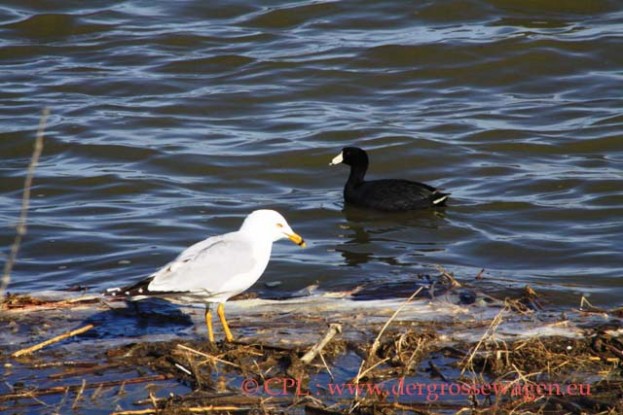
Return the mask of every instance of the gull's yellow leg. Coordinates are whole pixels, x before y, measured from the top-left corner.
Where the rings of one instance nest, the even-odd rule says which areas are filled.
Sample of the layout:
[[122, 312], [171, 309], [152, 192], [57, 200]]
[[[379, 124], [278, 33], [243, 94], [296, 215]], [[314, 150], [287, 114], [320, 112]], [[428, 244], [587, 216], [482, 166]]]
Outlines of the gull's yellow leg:
[[224, 310], [224, 304], [220, 302], [217, 308], [217, 313], [223, 326], [224, 331], [225, 333], [226, 339], [228, 342], [232, 342], [234, 338], [227, 323]]
[[206, 307], [205, 316], [205, 320], [208, 332], [208, 337], [210, 342], [214, 343], [215, 340], [214, 337], [212, 322], [212, 316], [210, 304], [207, 304]]

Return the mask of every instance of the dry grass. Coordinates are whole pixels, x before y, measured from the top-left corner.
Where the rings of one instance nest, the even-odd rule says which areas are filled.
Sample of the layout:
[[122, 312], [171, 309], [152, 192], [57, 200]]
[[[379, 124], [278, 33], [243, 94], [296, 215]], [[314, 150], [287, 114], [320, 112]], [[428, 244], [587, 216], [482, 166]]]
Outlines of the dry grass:
[[[42, 368], [45, 374], [39, 388], [35, 386], [15, 393], [0, 395], [0, 410], [3, 402], [33, 402], [41, 407], [46, 404], [38, 397], [57, 395], [61, 403], [54, 407], [79, 410], [86, 405], [85, 396], [91, 390], [91, 400], [103, 399], [118, 387], [117, 399], [127, 410], [116, 409], [119, 413], [138, 414], [238, 413], [243, 414], [287, 413], [328, 415], [409, 414], [544, 414], [591, 413], [614, 414], [623, 413], [623, 404], [620, 399], [623, 388], [622, 372], [623, 340], [610, 323], [584, 330], [585, 338], [536, 337], [512, 341], [499, 336], [500, 325], [513, 316], [524, 319], [533, 317], [510, 300], [491, 320], [451, 323], [459, 330], [482, 330], [481, 338], [469, 343], [447, 343], [447, 336], [438, 333], [441, 327], [448, 329], [446, 322], [415, 321], [396, 321], [396, 316], [409, 303], [408, 299], [386, 321], [372, 325], [341, 321], [342, 335], [334, 337], [339, 331], [334, 324], [326, 333], [326, 321], [314, 321], [318, 344], [298, 347], [295, 337], [289, 342], [270, 336], [259, 342], [214, 344], [202, 341], [141, 342], [109, 347], [88, 364], [69, 362], [44, 364], [39, 360], [48, 353], [56, 359], [62, 355], [62, 349], [48, 350], [20, 359], [19, 364]], [[326, 385], [328, 372], [333, 383], [354, 383], [352, 377], [361, 383], [394, 385], [401, 382], [442, 383], [475, 386], [494, 383], [504, 385], [510, 390], [520, 388], [524, 393], [475, 394], [454, 399], [428, 401], [424, 398], [400, 400], [388, 395], [362, 393], [357, 395], [336, 396], [316, 385], [320, 378]], [[187, 385], [194, 392], [173, 396], [157, 397], [152, 386], [146, 387], [150, 397], [134, 403], [140, 407], [131, 408], [124, 395], [136, 393], [136, 385], [159, 383]], [[590, 383], [592, 396], [561, 396], [533, 393], [544, 383], [553, 384]], [[244, 389], [240, 381], [248, 379], [257, 384], [256, 394]], [[35, 299], [19, 301], [14, 302], [27, 310], [29, 303], [40, 303]], [[266, 331], [270, 333], [272, 317], [266, 314]], [[122, 368], [135, 368], [139, 375], [124, 373]], [[317, 359], [302, 359], [310, 350]], [[274, 388], [280, 396], [271, 396], [265, 391]], [[93, 376], [106, 372], [106, 382]], [[354, 331], [360, 333], [356, 341], [348, 337]], [[288, 383], [271, 384], [276, 378]]]

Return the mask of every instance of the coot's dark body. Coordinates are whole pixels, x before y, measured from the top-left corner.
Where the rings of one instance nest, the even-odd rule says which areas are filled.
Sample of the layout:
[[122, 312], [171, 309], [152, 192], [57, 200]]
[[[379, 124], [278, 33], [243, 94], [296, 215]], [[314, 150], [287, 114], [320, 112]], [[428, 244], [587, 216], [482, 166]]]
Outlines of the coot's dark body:
[[449, 194], [443, 193], [431, 186], [418, 182], [400, 179], [386, 179], [370, 181], [364, 181], [369, 162], [367, 154], [364, 150], [356, 147], [345, 147], [339, 155], [333, 159], [331, 165], [343, 163], [351, 166], [350, 174], [344, 189], [344, 198], [347, 203], [358, 206], [386, 211], [403, 211], [444, 206]]

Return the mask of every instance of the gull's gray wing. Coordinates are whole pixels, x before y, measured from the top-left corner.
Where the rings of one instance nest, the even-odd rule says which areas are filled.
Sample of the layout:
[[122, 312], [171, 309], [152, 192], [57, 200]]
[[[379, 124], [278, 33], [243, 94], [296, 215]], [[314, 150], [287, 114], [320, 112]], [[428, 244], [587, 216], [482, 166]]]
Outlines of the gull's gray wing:
[[152, 275], [148, 288], [150, 292], [155, 293], [159, 291], [166, 292], [188, 292], [219, 293], [222, 286], [233, 278], [252, 272], [258, 262], [254, 259], [251, 241], [244, 238], [235, 238], [236, 232], [224, 235], [209, 238], [186, 249], [174, 260]]

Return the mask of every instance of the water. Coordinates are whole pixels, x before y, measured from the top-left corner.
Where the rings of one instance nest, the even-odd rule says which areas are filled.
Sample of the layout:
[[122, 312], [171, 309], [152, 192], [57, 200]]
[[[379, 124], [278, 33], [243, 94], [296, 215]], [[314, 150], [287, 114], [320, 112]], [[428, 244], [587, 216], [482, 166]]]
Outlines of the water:
[[[82, 285], [97, 290], [139, 279], [174, 257], [181, 249], [208, 236], [236, 229], [245, 215], [256, 208], [278, 208], [310, 245], [304, 251], [286, 241], [275, 245], [273, 259], [261, 282], [280, 281], [277, 291], [289, 292], [316, 282], [325, 290], [365, 283], [403, 283], [439, 264], [469, 280], [485, 267], [487, 277], [537, 286], [555, 302], [577, 305], [582, 293], [599, 305], [618, 305], [623, 291], [623, 255], [619, 244], [623, 228], [623, 156], [623, 14], [618, 1], [575, 1], [453, 0], [412, 3], [403, 1], [195, 2], [22, 2], [8, 0], [0, 8], [0, 224], [0, 245], [5, 256], [12, 242], [24, 179], [41, 110], [46, 104], [51, 110], [43, 156], [36, 173], [28, 232], [12, 276], [11, 291], [36, 291]], [[328, 167], [328, 163], [345, 145], [359, 145], [371, 153], [371, 178], [398, 177], [427, 182], [452, 193], [448, 208], [442, 213], [420, 212], [393, 215], [344, 208], [341, 193], [348, 172], [344, 166]]]

